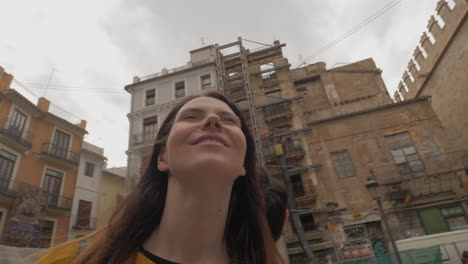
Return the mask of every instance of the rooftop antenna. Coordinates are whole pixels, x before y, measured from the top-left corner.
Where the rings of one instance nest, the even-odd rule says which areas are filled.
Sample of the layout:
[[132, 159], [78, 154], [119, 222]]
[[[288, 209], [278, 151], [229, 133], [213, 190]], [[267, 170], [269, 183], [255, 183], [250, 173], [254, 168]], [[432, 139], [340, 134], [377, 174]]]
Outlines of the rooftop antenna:
[[205, 42], [203, 37], [200, 38], [201, 44], [203, 46], [205, 46]]
[[53, 67], [49, 77], [46, 85], [44, 89], [44, 92], [43, 97], [47, 96], [46, 95], [47, 90], [49, 86], [50, 82], [55, 71], [56, 70], [55, 67]]

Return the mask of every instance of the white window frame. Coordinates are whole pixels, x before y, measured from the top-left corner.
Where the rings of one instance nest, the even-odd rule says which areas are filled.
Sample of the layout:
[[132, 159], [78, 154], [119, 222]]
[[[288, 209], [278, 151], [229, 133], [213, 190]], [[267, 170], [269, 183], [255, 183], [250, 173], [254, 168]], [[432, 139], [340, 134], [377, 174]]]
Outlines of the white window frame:
[[[199, 89], [200, 91], [204, 91], [208, 89], [210, 89], [214, 87], [213, 84], [213, 78], [211, 72], [206, 72], [208, 73], [204, 73], [200, 75], [198, 79], [199, 83]], [[204, 88], [203, 89], [202, 82], [202, 77], [208, 75], [210, 76], [210, 87]]]
[[46, 217], [39, 217], [40, 220], [45, 220], [54, 222], [54, 224], [52, 234], [51, 241], [50, 245], [51, 247], [55, 245], [55, 239], [56, 235], [57, 225], [58, 220], [54, 218]]
[[[151, 107], [155, 105], [156, 105], [157, 97], [157, 89], [155, 88], [146, 88], [145, 90], [144, 88], [144, 93], [143, 98], [144, 96], [143, 106], [146, 107]], [[150, 90], [154, 90], [154, 103], [150, 105], [146, 105], [146, 98], [147, 100], [146, 96], [147, 92], [148, 91]], [[174, 85], [174, 89], [175, 91], [175, 87]]]
[[45, 173], [47, 169], [49, 169], [57, 171], [62, 173], [63, 175], [63, 177], [61, 183], [60, 190], [60, 194], [58, 195], [63, 195], [63, 189], [65, 184], [66, 176], [66, 172], [60, 169], [58, 169], [55, 167], [50, 166], [46, 165], [43, 169], [41, 183], [40, 187], [42, 190], [45, 178]]
[[0, 207], [0, 212], [2, 212], [2, 219], [0, 219], [0, 234], [3, 234], [4, 226], [5, 225], [8, 211], [6, 208], [2, 207]]
[[20, 165], [22, 155], [16, 151], [2, 144], [0, 144], [0, 149], [4, 149], [4, 150], [13, 154], [17, 156], [14, 167], [12, 173], [11, 179], [9, 184], [9, 188], [12, 187], [13, 182], [16, 181], [17, 173], [17, 172], [19, 168], [19, 163]]
[[[187, 82], [184, 78], [183, 80], [177, 80], [173, 82], [172, 86], [173, 96], [173, 100], [178, 100], [184, 98], [188, 96], [187, 89]], [[176, 83], [180, 83], [178, 82], [184, 82], [184, 93], [185, 91], [184, 97], [176, 98]]]
[[[70, 141], [68, 147], [67, 145], [67, 150], [70, 151], [71, 151], [71, 147], [73, 144], [73, 134], [61, 128], [54, 126], [54, 130], [52, 134], [52, 136], [49, 141], [50, 144], [52, 144], [53, 144], [53, 140], [55, 136], [57, 130], [59, 130], [64, 133], [68, 134], [70, 137]], [[50, 145], [48, 151], [50, 152], [51, 146], [52, 145]], [[67, 151], [67, 159], [69, 158], [68, 155], [69, 154]]]

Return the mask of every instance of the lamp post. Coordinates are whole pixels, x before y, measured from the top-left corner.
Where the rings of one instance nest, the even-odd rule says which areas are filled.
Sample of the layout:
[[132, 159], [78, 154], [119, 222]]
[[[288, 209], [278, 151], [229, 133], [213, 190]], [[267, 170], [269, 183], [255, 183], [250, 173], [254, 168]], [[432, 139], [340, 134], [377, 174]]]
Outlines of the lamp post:
[[382, 200], [378, 190], [379, 185], [377, 181], [373, 180], [370, 179], [365, 186], [371, 195], [372, 198], [377, 201], [378, 206], [381, 217], [387, 231], [392, 246], [394, 250], [395, 255], [399, 264], [403, 264], [402, 260], [391, 231], [388, 224], [387, 219], [382, 206]]

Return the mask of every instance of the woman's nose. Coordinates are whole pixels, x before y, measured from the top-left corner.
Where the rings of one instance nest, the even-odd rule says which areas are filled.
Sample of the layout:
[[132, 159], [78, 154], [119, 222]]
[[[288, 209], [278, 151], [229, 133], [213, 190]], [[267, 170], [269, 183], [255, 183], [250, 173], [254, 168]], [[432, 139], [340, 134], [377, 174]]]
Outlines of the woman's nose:
[[216, 115], [209, 115], [205, 120], [203, 126], [205, 128], [215, 128], [219, 129], [222, 128], [222, 124], [220, 118]]

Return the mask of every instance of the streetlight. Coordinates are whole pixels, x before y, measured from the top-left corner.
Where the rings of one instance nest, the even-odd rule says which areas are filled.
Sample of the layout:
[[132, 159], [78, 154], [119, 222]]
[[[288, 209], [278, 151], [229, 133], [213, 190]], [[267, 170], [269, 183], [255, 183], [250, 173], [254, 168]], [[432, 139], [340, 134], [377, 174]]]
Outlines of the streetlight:
[[377, 181], [371, 179], [370, 178], [365, 186], [369, 192], [372, 198], [377, 201], [382, 220], [385, 226], [386, 231], [387, 229], [388, 236], [390, 239], [391, 244], [394, 250], [395, 255], [399, 264], [403, 264], [400, 254], [394, 240], [393, 235], [389, 227], [382, 205], [382, 200], [378, 190], [379, 185]]

